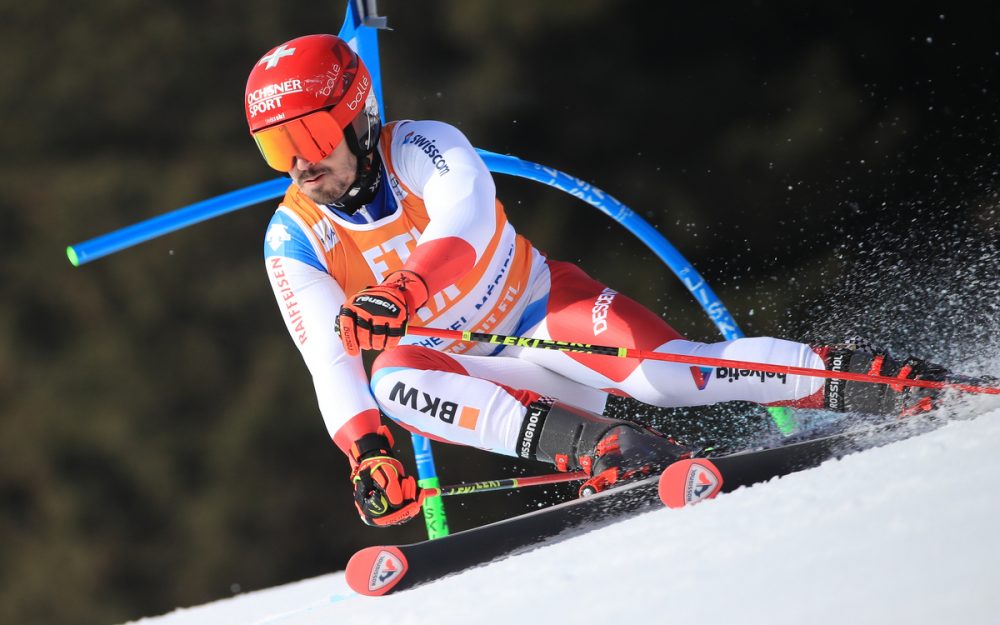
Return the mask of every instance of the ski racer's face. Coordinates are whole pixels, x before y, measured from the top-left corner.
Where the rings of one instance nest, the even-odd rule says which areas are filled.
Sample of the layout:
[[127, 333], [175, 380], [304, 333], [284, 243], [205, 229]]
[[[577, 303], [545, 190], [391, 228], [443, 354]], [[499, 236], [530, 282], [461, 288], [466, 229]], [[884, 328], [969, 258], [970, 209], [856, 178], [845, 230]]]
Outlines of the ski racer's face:
[[295, 156], [289, 175], [307, 197], [320, 204], [331, 204], [343, 196], [354, 183], [357, 175], [357, 159], [348, 146], [346, 141], [341, 141], [330, 155], [317, 162], [311, 162], [299, 156]]

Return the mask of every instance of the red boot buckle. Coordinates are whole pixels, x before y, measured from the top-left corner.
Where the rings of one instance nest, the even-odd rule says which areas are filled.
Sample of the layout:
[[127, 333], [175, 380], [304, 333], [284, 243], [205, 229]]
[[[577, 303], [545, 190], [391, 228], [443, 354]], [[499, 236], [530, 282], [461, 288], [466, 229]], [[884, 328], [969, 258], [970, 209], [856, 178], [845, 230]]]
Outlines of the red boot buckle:
[[579, 493], [580, 498], [592, 495], [605, 490], [618, 481], [618, 474], [619, 472], [617, 467], [612, 467], [589, 479], [580, 486]]

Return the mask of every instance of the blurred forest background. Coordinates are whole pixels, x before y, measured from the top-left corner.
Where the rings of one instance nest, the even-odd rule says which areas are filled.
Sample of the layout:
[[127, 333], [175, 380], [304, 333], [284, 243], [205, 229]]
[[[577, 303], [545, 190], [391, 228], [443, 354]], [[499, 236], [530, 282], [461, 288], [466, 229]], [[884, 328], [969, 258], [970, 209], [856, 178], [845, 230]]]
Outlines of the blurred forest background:
[[[3, 154], [0, 176], [0, 571], [0, 623], [114, 623], [340, 569], [353, 550], [367, 544], [418, 540], [421, 524], [386, 531], [363, 527], [353, 511], [347, 463], [327, 437], [308, 374], [275, 308], [262, 263], [262, 239], [274, 202], [214, 220], [75, 269], [66, 261], [64, 247], [189, 203], [274, 177], [247, 134], [241, 101], [249, 68], [268, 48], [303, 33], [339, 31], [345, 2], [107, 0], [89, 3], [5, 1], [0, 8], [5, 57], [0, 69]], [[998, 322], [998, 183], [1000, 8], [944, 3], [941, 10], [879, 3], [556, 1], [382, 1], [392, 30], [380, 36], [388, 117], [441, 119], [462, 128], [476, 146], [551, 165], [597, 185], [645, 216], [701, 270], [747, 333], [820, 341], [862, 331], [895, 347], [974, 370], [995, 368]], [[499, 179], [499, 192], [515, 225], [552, 257], [579, 262], [589, 273], [647, 304], [692, 338], [714, 341], [717, 333], [678, 282], [647, 250], [610, 219], [567, 195], [522, 180]], [[484, 495], [447, 501], [453, 530], [534, 508], [569, 491]], [[471, 450], [437, 447], [440, 474], [446, 483], [537, 470]], [[767, 425], [755, 412], [726, 416], [720, 428]], [[666, 426], [700, 433], [694, 410]]]

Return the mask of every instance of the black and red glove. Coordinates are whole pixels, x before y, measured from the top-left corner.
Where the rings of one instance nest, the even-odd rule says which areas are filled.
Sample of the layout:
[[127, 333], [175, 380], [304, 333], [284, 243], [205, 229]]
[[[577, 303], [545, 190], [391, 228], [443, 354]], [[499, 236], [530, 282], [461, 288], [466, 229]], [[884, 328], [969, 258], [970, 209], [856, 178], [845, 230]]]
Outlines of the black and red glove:
[[405, 523], [420, 513], [422, 502], [418, 496], [416, 482], [412, 476], [406, 476], [402, 464], [392, 456], [392, 438], [388, 429], [382, 425], [377, 432], [363, 436], [350, 447], [352, 470], [351, 479], [354, 486], [355, 505], [363, 521], [370, 526], [383, 527]]
[[340, 310], [336, 323], [336, 328], [348, 354], [357, 355], [362, 350], [383, 350], [395, 347], [404, 335], [406, 325], [413, 313], [425, 303], [428, 297], [428, 289], [423, 279], [413, 271], [402, 270], [391, 273], [379, 286], [368, 287], [355, 294]]

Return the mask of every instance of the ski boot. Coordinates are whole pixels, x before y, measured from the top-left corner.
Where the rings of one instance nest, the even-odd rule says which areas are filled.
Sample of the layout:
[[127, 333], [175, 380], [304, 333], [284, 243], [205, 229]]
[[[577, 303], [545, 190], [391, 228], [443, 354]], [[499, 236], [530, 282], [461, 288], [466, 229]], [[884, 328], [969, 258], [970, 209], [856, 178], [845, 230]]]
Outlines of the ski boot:
[[[834, 379], [827, 379], [823, 396], [823, 407], [834, 412], [853, 412], [874, 415], [895, 415], [901, 417], [928, 412], [939, 406], [942, 390], [899, 384], [876, 384]], [[847, 372], [898, 378], [901, 382], [905, 380], [923, 380], [967, 383], [981, 381], [954, 375], [943, 366], [912, 357], [898, 361], [886, 351], [862, 339], [852, 339], [845, 343], [817, 348], [817, 352], [824, 360], [829, 371]]]
[[615, 485], [653, 475], [675, 461], [690, 456], [693, 450], [636, 423], [604, 417], [564, 403], [541, 400], [530, 405], [521, 428], [518, 451], [521, 457], [552, 463], [561, 471], [584, 471], [590, 478], [580, 487], [579, 496], [591, 495]]

